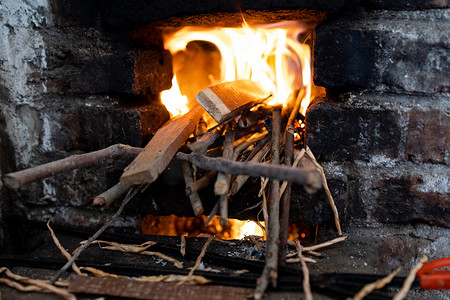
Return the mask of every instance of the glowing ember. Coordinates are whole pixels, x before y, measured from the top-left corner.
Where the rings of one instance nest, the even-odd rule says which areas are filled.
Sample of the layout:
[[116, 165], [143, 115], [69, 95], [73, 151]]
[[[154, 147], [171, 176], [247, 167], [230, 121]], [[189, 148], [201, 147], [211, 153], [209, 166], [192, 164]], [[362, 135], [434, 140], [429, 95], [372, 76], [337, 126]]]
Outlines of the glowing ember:
[[[201, 87], [196, 93], [212, 84], [242, 79], [249, 79], [260, 82], [266, 90], [271, 91], [273, 95], [270, 104], [284, 104], [291, 93], [303, 87], [307, 90], [300, 111], [303, 115], [309, 102], [311, 93], [311, 51], [308, 45], [299, 43], [297, 39], [299, 34], [306, 31], [299, 22], [283, 22], [275, 24], [256, 26], [251, 28], [245, 24], [240, 28], [210, 28], [186, 27], [172, 34], [164, 35], [164, 46], [174, 55], [180, 51], [185, 51], [187, 44], [193, 41], [209, 42], [215, 45], [220, 53], [221, 58], [220, 65], [220, 78], [216, 78], [213, 74], [209, 74], [206, 86]], [[187, 103], [186, 98], [182, 99], [177, 81], [174, 77], [173, 88], [161, 94], [162, 101], [174, 116], [185, 112]], [[174, 62], [174, 68], [176, 75], [179, 68]]]

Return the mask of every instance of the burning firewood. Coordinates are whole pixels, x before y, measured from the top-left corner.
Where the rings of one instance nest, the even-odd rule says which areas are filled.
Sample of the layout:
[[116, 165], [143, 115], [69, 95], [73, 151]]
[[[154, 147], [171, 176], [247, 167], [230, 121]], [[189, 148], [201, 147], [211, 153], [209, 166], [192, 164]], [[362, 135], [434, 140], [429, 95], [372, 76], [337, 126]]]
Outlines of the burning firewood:
[[201, 91], [196, 97], [197, 102], [201, 104], [205, 109], [219, 124], [236, 116], [245, 109], [249, 107], [248, 104], [254, 105], [263, 99], [267, 99], [270, 95], [270, 93], [266, 92], [259, 82], [247, 80], [237, 80], [230, 82], [224, 82], [210, 87]]

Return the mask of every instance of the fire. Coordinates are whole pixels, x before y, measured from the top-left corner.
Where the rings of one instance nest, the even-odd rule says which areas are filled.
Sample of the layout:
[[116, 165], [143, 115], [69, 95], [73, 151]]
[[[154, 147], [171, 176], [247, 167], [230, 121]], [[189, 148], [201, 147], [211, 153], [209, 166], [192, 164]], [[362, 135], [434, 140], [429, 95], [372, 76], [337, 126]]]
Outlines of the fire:
[[[222, 82], [243, 79], [249, 79], [260, 82], [265, 89], [271, 92], [273, 96], [268, 104], [285, 104], [290, 94], [303, 87], [306, 91], [300, 111], [304, 115], [310, 100], [312, 84], [311, 79], [311, 51], [308, 45], [298, 43], [297, 36], [307, 30], [299, 23], [290, 21], [274, 24], [249, 27], [245, 22], [241, 28], [210, 28], [186, 27], [174, 33], [164, 35], [164, 46], [174, 55], [185, 50], [189, 43], [195, 41], [209, 42], [215, 45], [220, 53], [220, 62], [219, 79], [209, 73], [203, 85], [199, 84], [196, 93], [210, 85]], [[188, 101], [181, 96], [179, 81], [174, 76], [172, 88], [161, 95], [162, 101], [174, 117], [187, 111]], [[180, 67], [174, 59], [174, 73], [181, 79], [177, 71]]]
[[[230, 219], [228, 224], [223, 227], [220, 223], [220, 217], [215, 215], [207, 227], [204, 223], [207, 217], [206, 216], [196, 217], [178, 217], [174, 215], [166, 216], [160, 216], [146, 215], [142, 221], [141, 224], [143, 234], [156, 235], [179, 236], [185, 232], [187, 232], [189, 236], [196, 236], [202, 233], [208, 233], [222, 239], [241, 239], [249, 235], [264, 236], [264, 232], [254, 221], [250, 221], [234, 219]], [[262, 226], [264, 226], [264, 222], [262, 222]]]

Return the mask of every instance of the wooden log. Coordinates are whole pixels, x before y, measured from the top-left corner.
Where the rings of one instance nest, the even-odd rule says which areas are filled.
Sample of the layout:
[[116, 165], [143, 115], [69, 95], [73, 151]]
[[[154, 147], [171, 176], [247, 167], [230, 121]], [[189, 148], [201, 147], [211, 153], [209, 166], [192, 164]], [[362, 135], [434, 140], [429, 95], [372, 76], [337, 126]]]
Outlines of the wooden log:
[[72, 275], [69, 278], [69, 291], [76, 293], [103, 295], [139, 299], [166, 300], [178, 300], [182, 298], [184, 300], [219, 300], [223, 299], [244, 300], [250, 297], [253, 289], [236, 287], [213, 285], [198, 285], [158, 282], [146, 282], [124, 278], [92, 277]]
[[75, 155], [59, 160], [20, 171], [6, 174], [3, 178], [3, 181], [6, 186], [11, 189], [17, 189], [28, 184], [54, 175], [84, 167], [107, 163], [111, 160], [121, 157], [134, 158], [144, 149], [121, 144], [116, 144], [103, 149], [88, 153]]
[[179, 152], [176, 156], [177, 159], [186, 160], [203, 169], [210, 170], [215, 170], [225, 172], [234, 175], [240, 175], [242, 174], [251, 176], [272, 178], [270, 179], [284, 180], [307, 186], [311, 190], [316, 190], [320, 188], [322, 183], [320, 176], [316, 173], [307, 172], [299, 168], [292, 168], [285, 166], [277, 165], [279, 166], [260, 163], [250, 163], [236, 162], [225, 160], [222, 158], [211, 158], [195, 153], [187, 154]]
[[267, 98], [271, 95], [263, 89], [260, 83], [249, 80], [237, 80], [230, 82], [225, 82], [212, 86], [201, 91], [196, 97], [197, 102], [201, 104], [205, 109], [219, 124], [226, 121], [231, 113], [245, 107], [250, 103], [255, 103]]
[[201, 106], [195, 106], [186, 114], [178, 118], [171, 120], [158, 130], [155, 135], [150, 141], [145, 148], [125, 170], [119, 181], [126, 184], [134, 184], [151, 183], [156, 180], [159, 175], [163, 172], [176, 152], [183, 144], [194, 130], [198, 122], [204, 111]]

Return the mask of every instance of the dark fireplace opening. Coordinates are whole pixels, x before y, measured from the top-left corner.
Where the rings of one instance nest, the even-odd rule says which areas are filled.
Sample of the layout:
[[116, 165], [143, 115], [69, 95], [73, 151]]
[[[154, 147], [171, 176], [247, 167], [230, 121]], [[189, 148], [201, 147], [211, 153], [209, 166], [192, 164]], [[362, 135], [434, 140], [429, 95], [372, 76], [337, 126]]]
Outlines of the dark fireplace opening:
[[[230, 1], [175, 1], [158, 3], [154, 1], [91, 1], [49, 0], [34, 4], [24, 3], [0, 6], [1, 23], [5, 29], [0, 35], [0, 105], [0, 205], [0, 252], [10, 254], [30, 254], [42, 244], [52, 244], [45, 224], [49, 219], [58, 233], [67, 234], [67, 243], [74, 243], [72, 236], [82, 237], [81, 231], [93, 232], [114, 215], [126, 193], [106, 207], [92, 206], [105, 191], [116, 185], [134, 157], [124, 155], [108, 163], [65, 172], [16, 188], [8, 187], [7, 174], [68, 157], [100, 150], [119, 143], [133, 147], [145, 147], [174, 113], [164, 101], [164, 94], [173, 90], [175, 76], [193, 111], [196, 103], [195, 94], [222, 81], [236, 80], [222, 78], [224, 55], [221, 45], [199, 37], [188, 40], [184, 48], [171, 53], [166, 39], [183, 29], [242, 28], [243, 22], [252, 29], [296, 22], [303, 28], [294, 39], [310, 47], [311, 71], [310, 103], [296, 123], [299, 135], [296, 140], [294, 155], [307, 145], [323, 168], [330, 194], [323, 188], [309, 195], [301, 184], [293, 184], [289, 217], [291, 237], [311, 245], [338, 237], [334, 216], [339, 213], [340, 223], [347, 241], [325, 252], [329, 259], [343, 258], [331, 271], [388, 273], [401, 264], [407, 270], [425, 253], [432, 260], [449, 255], [449, 151], [450, 71], [448, 57], [450, 20], [447, 2], [405, 1], [314, 2], [300, 1], [239, 1], [239, 8]], [[148, 234], [152, 239], [159, 229], [172, 243], [187, 231], [192, 238], [201, 233], [212, 233], [221, 238], [237, 237], [216, 216], [210, 228], [204, 223], [218, 202], [213, 183], [198, 192], [204, 211], [198, 218], [187, 194], [182, 161], [173, 159], [156, 180], [126, 206], [118, 221], [107, 230], [107, 235], [123, 237]], [[231, 197], [228, 207], [229, 223], [245, 221], [234, 228], [259, 227], [254, 221], [265, 220], [260, 205], [261, 178], [252, 176], [237, 194]], [[271, 111], [254, 109], [258, 125], [249, 129], [255, 134], [271, 130]], [[219, 157], [225, 138], [224, 133], [209, 149]], [[182, 153], [191, 153], [189, 147], [197, 138], [194, 134], [186, 138], [187, 144], [179, 147]], [[263, 251], [255, 248], [249, 252], [248, 258], [261, 260]], [[312, 273], [330, 271], [320, 260]], [[436, 300], [441, 294], [425, 294], [420, 297]], [[248, 117], [241, 119], [243, 128], [254, 121]], [[210, 173], [199, 168], [196, 180]], [[304, 168], [315, 169], [310, 161], [302, 161]], [[273, 55], [266, 60], [275, 66], [278, 59]], [[210, 129], [216, 122], [207, 113]], [[336, 210], [329, 206], [330, 196], [334, 199]], [[250, 46], [241, 43], [241, 50], [248, 51]], [[245, 63], [234, 62], [237, 69]]]

